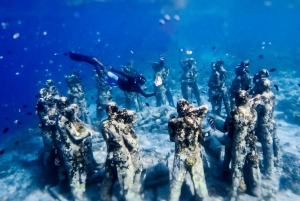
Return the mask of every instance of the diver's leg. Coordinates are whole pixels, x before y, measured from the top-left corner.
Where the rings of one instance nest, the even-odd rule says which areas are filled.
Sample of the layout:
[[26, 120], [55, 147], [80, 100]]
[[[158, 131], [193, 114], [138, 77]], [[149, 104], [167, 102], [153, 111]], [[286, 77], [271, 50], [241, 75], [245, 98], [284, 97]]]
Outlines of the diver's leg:
[[111, 72], [108, 72], [107, 74], [107, 78], [106, 82], [107, 82], [109, 86], [118, 86], [118, 76], [117, 76]]

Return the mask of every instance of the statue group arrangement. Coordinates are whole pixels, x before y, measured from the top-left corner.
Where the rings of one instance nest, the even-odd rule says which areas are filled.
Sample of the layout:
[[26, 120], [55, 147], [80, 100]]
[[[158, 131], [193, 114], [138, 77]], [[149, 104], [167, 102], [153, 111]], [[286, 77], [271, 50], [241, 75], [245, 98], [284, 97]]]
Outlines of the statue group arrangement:
[[[225, 156], [222, 162], [220, 179], [229, 178], [231, 185], [228, 197], [231, 201], [238, 200], [239, 195], [247, 192], [256, 197], [261, 198], [261, 182], [262, 176], [266, 179], [273, 179], [275, 166], [279, 164], [280, 155], [279, 144], [274, 117], [275, 97], [271, 90], [271, 82], [268, 78], [270, 73], [264, 69], [255, 74], [252, 80], [248, 71], [249, 61], [242, 62], [234, 68], [236, 75], [228, 91], [226, 84], [227, 73], [223, 61], [211, 62], [212, 73], [208, 83], [208, 94], [213, 113], [221, 115], [223, 103], [225, 107], [226, 119], [224, 124], [225, 136]], [[89, 200], [85, 195], [87, 179], [97, 172], [97, 164], [94, 159], [92, 148], [92, 136], [94, 132], [91, 128], [91, 124], [85, 98], [85, 91], [77, 72], [73, 72], [70, 76], [64, 76], [68, 86], [68, 98], [60, 96], [53, 80], [47, 80], [44, 88], [40, 89], [40, 97], [36, 106], [40, 122], [39, 126], [44, 145], [44, 161], [45, 171], [54, 163], [59, 169], [58, 173], [60, 183], [67, 181], [74, 200]], [[115, 181], [119, 181], [124, 200], [141, 200], [140, 196], [143, 189], [141, 178], [141, 174], [143, 170], [143, 160], [140, 156], [138, 137], [133, 127], [136, 117], [135, 112], [130, 110], [132, 103], [138, 113], [142, 108], [138, 92], [124, 92], [126, 109], [120, 109], [112, 99], [112, 87], [106, 83], [106, 73], [100, 70], [102, 74], [96, 73], [96, 77], [98, 93], [97, 102], [97, 119], [102, 120], [99, 130], [107, 146], [107, 156], [105, 166], [105, 171], [98, 200], [111, 200], [112, 192]], [[208, 106], [202, 104], [197, 83], [198, 72], [194, 58], [188, 58], [180, 62], [183, 72], [181, 76], [181, 86], [182, 98], [176, 104], [178, 116], [170, 118], [168, 125], [170, 141], [175, 143], [175, 148], [173, 168], [170, 180], [170, 190], [168, 200], [173, 201], [179, 200], [182, 185], [188, 172], [191, 176], [194, 186], [196, 200], [211, 200], [206, 183], [200, 144], [206, 139], [201, 127], [202, 122], [208, 111]], [[157, 106], [166, 105], [175, 106], [168, 79], [169, 70], [165, 65], [165, 58], [161, 57], [159, 61], [152, 63], [155, 83], [153, 84]], [[122, 72], [135, 77], [138, 72], [132, 67], [132, 62], [128, 62], [125, 66], [121, 66]], [[263, 158], [263, 170], [260, 170], [259, 161], [259, 155], [256, 145], [257, 140], [261, 143]], [[191, 104], [193, 94], [197, 102], [198, 107]]]

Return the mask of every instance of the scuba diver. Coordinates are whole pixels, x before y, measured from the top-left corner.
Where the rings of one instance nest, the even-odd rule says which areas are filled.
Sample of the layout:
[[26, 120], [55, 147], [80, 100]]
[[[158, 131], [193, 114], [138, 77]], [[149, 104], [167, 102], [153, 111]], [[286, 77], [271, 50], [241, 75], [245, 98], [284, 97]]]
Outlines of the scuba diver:
[[[98, 64], [107, 75], [107, 79], [106, 81], [109, 85], [114, 86], [118, 86], [122, 91], [129, 92], [134, 92], [139, 93], [145, 97], [147, 98], [155, 95], [157, 93], [146, 94], [141, 88], [141, 86], [145, 84], [146, 80], [145, 77], [140, 74], [135, 77], [130, 76], [121, 71], [116, 70], [109, 66], [109, 71], [99, 60], [98, 62], [97, 58], [69, 52], [69, 56], [71, 60], [77, 61], [81, 61], [86, 62], [94, 66], [97, 74], [100, 77], [102, 73], [98, 67]], [[113, 73], [117, 73], [123, 77], [119, 77]]]

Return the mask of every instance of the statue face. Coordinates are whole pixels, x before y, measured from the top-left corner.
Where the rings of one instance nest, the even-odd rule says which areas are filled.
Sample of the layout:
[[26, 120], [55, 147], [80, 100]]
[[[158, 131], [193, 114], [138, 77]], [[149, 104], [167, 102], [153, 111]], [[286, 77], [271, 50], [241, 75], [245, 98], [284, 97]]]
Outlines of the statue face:
[[116, 103], [114, 102], [109, 102], [106, 107], [106, 110], [107, 114], [109, 117], [117, 115], [118, 111], [118, 107]]
[[46, 80], [46, 85], [54, 85], [54, 84], [53, 80], [49, 79], [50, 80]]
[[39, 93], [41, 97], [45, 97], [47, 94], [47, 89], [43, 88], [42, 88]]

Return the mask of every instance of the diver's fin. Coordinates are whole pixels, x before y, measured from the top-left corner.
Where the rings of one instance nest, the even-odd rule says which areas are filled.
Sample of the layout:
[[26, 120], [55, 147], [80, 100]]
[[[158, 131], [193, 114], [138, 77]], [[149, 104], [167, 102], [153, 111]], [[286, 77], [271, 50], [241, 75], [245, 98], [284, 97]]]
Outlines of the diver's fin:
[[94, 58], [89, 56], [88, 56], [75, 53], [69, 52], [69, 58], [75, 61], [81, 61], [86, 62], [94, 66], [97, 65], [97, 62], [91, 58]]

